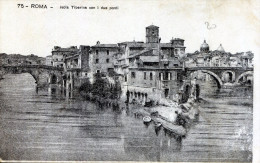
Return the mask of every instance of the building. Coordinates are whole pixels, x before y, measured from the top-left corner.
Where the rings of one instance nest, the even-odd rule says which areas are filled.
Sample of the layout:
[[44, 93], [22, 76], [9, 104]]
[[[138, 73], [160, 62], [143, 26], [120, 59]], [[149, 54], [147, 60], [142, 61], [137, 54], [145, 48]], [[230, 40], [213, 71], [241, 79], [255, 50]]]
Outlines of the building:
[[169, 43], [161, 43], [159, 35], [159, 27], [152, 25], [147, 27], [146, 28], [146, 42], [137, 41], [125, 42], [118, 43], [119, 51], [115, 56], [116, 59], [114, 63], [115, 71], [121, 75], [121, 82], [123, 94], [128, 96], [124, 97], [131, 101], [136, 101], [142, 104], [144, 104], [149, 101], [157, 102], [161, 102], [161, 99], [167, 98], [173, 99], [178, 90], [179, 83], [181, 75], [180, 74], [182, 70], [182, 64], [181, 59], [185, 53], [184, 39], [176, 38], [169, 41]]
[[68, 56], [72, 55], [77, 54], [78, 50], [77, 46], [72, 46], [68, 48], [62, 48], [58, 46], [54, 46], [54, 49], [52, 51], [52, 57], [53, 65], [51, 66], [58, 67], [64, 67], [64, 56]]
[[91, 82], [93, 82], [94, 74], [96, 73], [100, 73], [104, 75], [105, 76], [109, 74], [114, 72], [114, 63], [115, 55], [119, 52], [119, 48], [117, 44], [100, 44], [99, 40], [98, 42], [97, 40], [97, 44], [93, 46], [92, 45], [90, 49], [90, 53], [89, 62], [90, 68], [88, 72], [88, 77], [90, 78]]
[[188, 67], [243, 67], [241, 66], [248, 67], [253, 67], [253, 53], [249, 52], [240, 53], [232, 54], [228, 52], [226, 52], [221, 43], [219, 46], [216, 50], [210, 52], [210, 48], [204, 39], [204, 41], [200, 47], [200, 52], [198, 51], [191, 53], [187, 54], [186, 58], [185, 59], [185, 66]]
[[79, 87], [84, 81], [87, 77], [87, 74], [90, 69], [89, 60], [89, 58], [90, 46], [86, 46], [80, 45], [78, 50], [77, 53], [71, 54], [72, 53], [65, 54], [64, 59], [64, 68], [65, 74], [63, 78], [63, 86], [70, 90], [73, 90], [74, 87]]
[[53, 66], [52, 55], [48, 55], [50, 56], [46, 56], [46, 58], [45, 65], [49, 66]]

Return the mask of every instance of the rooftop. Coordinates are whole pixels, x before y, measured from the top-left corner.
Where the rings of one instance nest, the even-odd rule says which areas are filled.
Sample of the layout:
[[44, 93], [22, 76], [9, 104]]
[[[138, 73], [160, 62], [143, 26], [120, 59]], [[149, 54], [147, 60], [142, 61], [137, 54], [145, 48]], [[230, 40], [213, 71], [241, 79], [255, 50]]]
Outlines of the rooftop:
[[151, 25], [147, 27], [145, 28], [158, 28], [160, 27], [153, 25]]
[[93, 46], [90, 47], [93, 48], [98, 48], [96, 47], [105, 48], [116, 48], [119, 46], [116, 44], [97, 44]]

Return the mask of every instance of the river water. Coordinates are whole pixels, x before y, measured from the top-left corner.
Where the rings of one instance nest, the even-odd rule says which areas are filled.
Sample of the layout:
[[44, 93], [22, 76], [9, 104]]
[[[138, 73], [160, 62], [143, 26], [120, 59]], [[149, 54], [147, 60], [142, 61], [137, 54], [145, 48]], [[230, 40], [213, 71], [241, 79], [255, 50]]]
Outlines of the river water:
[[200, 107], [200, 112], [199, 121], [193, 124], [189, 130], [187, 136], [180, 141], [175, 136], [166, 132], [162, 129], [156, 133], [152, 123], [148, 126], [144, 125], [141, 118], [135, 118], [132, 113], [134, 108], [115, 109], [106, 107], [100, 108], [96, 104], [80, 99], [80, 97], [69, 99], [62, 95], [59, 89], [36, 90], [36, 85], [33, 77], [29, 74], [10, 74], [0, 81], [0, 157], [4, 160], [74, 160], [78, 161], [87, 160], [104, 160], [147, 161], [252, 161], [252, 152], [253, 108], [252, 91], [242, 88], [235, 91], [231, 91], [227, 90], [219, 92], [214, 89], [204, 87], [202, 93], [204, 97]]

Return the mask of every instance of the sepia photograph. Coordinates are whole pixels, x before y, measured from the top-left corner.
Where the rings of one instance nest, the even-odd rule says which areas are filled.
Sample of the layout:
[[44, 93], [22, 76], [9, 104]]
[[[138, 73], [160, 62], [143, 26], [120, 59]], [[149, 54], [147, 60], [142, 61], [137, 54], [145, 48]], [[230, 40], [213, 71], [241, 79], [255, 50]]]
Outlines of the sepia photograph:
[[22, 162], [101, 161], [164, 162], [256, 162], [260, 161], [259, 151], [260, 147], [258, 135], [260, 129], [257, 125], [259, 121], [259, 115], [256, 91], [259, 87], [257, 75], [257, 61], [260, 50], [260, 2], [256, 0], [167, 0], [158, 1], [116, 0], [84, 0], [80, 1], [70, 0], [55, 1], [47, 0], [0, 0], [0, 162]]

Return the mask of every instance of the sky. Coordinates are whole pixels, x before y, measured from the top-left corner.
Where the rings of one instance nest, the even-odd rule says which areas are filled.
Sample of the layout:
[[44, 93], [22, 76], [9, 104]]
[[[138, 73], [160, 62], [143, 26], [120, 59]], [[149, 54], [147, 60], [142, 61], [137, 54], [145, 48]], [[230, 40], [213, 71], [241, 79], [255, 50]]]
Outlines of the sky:
[[[33, 54], [44, 57], [51, 54], [51, 50], [56, 46], [66, 47], [84, 45], [94, 45], [98, 40], [102, 43], [116, 43], [126, 41], [145, 41], [145, 27], [152, 24], [160, 27], [160, 32], [161, 42], [169, 42], [172, 37], [177, 38], [181, 38], [185, 40], [186, 52], [192, 52], [199, 50], [200, 46], [204, 39], [209, 43], [211, 51], [217, 49], [221, 42], [225, 50], [232, 53], [250, 51], [254, 53], [259, 53], [260, 41], [259, 36], [260, 18], [259, 14], [260, 6], [257, 1], [243, 0], [218, 0], [214, 1], [206, 0], [185, 0], [181, 1], [177, 0], [159, 1], [152, 0], [138, 1], [133, 0], [115, 1], [108, 0], [104, 1], [59, 1], [55, 0], [49, 1], [30, 1], [0, 0], [0, 53], [19, 53], [25, 55]], [[97, 6], [118, 7], [118, 10], [110, 10], [58, 9], [63, 5], [72, 6], [70, 5], [83, 6]], [[30, 4], [46, 4], [49, 9], [36, 9], [30, 8]], [[217, 27], [213, 29], [207, 29], [206, 21], [212, 27], [214, 23]], [[17, 4], [21, 4], [28, 5], [28, 8], [18, 8]], [[51, 10], [50, 6], [54, 7]]]

